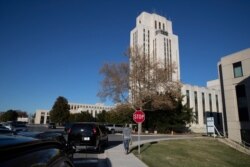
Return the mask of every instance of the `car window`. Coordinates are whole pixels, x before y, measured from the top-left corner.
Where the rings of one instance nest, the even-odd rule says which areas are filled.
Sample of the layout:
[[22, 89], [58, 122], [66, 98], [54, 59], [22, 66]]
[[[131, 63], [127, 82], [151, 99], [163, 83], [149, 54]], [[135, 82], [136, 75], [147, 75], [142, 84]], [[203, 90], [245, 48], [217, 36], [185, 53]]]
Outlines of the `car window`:
[[92, 132], [93, 126], [94, 125], [86, 124], [74, 124], [71, 129], [72, 131], [72, 133], [78, 133], [84, 130], [84, 131], [91, 132]]

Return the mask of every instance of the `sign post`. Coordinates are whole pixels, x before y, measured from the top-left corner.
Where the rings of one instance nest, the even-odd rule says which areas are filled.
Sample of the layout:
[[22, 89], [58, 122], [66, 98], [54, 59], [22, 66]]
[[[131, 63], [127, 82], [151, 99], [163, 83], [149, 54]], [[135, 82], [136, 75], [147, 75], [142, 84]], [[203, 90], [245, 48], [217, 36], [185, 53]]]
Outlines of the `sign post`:
[[215, 138], [215, 131], [214, 122], [214, 118], [212, 117], [207, 117], [207, 133], [209, 134], [213, 134]]
[[145, 115], [144, 112], [140, 110], [136, 110], [133, 114], [133, 119], [138, 125], [138, 154], [140, 154], [140, 139], [141, 127], [142, 121], [143, 123], [145, 119]]

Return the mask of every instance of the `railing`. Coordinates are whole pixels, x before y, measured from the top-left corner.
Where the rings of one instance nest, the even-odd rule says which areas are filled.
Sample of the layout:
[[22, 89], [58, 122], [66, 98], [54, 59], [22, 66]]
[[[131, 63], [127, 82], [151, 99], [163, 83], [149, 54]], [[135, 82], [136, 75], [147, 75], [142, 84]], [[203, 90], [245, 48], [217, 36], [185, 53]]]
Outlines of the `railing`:
[[250, 143], [246, 142], [247, 141], [242, 140], [242, 143], [241, 143], [243, 147], [249, 150], [250, 148]]
[[214, 128], [217, 133], [219, 136], [219, 137], [223, 138], [221, 137], [224, 137], [224, 135], [221, 131], [220, 133], [214, 124]]

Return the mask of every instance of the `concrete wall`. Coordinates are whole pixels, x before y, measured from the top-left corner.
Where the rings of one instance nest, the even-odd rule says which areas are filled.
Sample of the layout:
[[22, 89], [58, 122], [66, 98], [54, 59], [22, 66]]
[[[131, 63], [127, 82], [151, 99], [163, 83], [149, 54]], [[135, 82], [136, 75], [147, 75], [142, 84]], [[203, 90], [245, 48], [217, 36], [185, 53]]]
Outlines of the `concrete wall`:
[[[223, 101], [225, 108], [226, 118], [225, 120], [227, 124], [228, 138], [229, 138], [235, 141], [240, 142], [242, 141], [241, 135], [241, 131], [242, 129], [246, 129], [250, 130], [250, 122], [248, 121], [243, 121], [243, 122], [239, 120], [238, 104], [238, 100], [236, 94], [236, 86], [242, 84], [246, 85], [245, 86], [247, 99], [248, 111], [248, 116], [250, 116], [250, 102], [249, 104], [250, 96], [250, 83], [249, 79], [250, 75], [250, 49], [247, 49], [221, 58], [221, 60], [218, 64], [218, 68], [220, 71], [220, 78], [222, 85], [221, 85], [224, 101]], [[233, 64], [237, 62], [241, 62], [242, 66], [243, 74], [243, 76], [235, 78], [234, 73]]]

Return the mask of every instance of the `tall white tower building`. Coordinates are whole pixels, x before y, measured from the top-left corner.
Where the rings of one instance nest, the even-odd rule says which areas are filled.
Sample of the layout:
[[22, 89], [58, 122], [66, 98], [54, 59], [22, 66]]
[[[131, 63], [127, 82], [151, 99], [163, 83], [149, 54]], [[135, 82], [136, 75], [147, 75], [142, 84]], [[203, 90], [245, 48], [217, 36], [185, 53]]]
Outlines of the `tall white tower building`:
[[[130, 47], [134, 48], [139, 47], [145, 56], [149, 55], [152, 60], [157, 62], [161, 62], [166, 68], [171, 69], [170, 65], [175, 65], [176, 68], [175, 73], [169, 72], [170, 80], [175, 81], [180, 81], [180, 72], [179, 53], [179, 49], [178, 36], [173, 33], [172, 26], [172, 22], [168, 20], [164, 17], [156, 14], [155, 13], [151, 14], [146, 12], [142, 12], [136, 19], [136, 26], [130, 33]], [[214, 117], [216, 127], [220, 130], [222, 127], [222, 102], [221, 98], [220, 85], [218, 79], [217, 81], [209, 81], [207, 87], [203, 87], [195, 86], [187, 84], [183, 84], [181, 89], [181, 93], [185, 96], [184, 99], [183, 104], [186, 104], [193, 109], [194, 118], [195, 120], [191, 124], [190, 128], [193, 132], [197, 132], [202, 133], [206, 132], [206, 121], [207, 117]], [[130, 98], [133, 99], [132, 94], [134, 93], [130, 92]]]
[[150, 55], [153, 60], [159, 61], [164, 64], [165, 67], [168, 67], [173, 64], [177, 67], [175, 73], [170, 73], [170, 80], [175, 81], [180, 80], [180, 72], [179, 55], [179, 51], [178, 36], [173, 33], [172, 26], [172, 22], [161, 16], [156, 14], [151, 14], [146, 12], [142, 12], [136, 19], [136, 26], [130, 33], [130, 47], [140, 47], [145, 55]]

